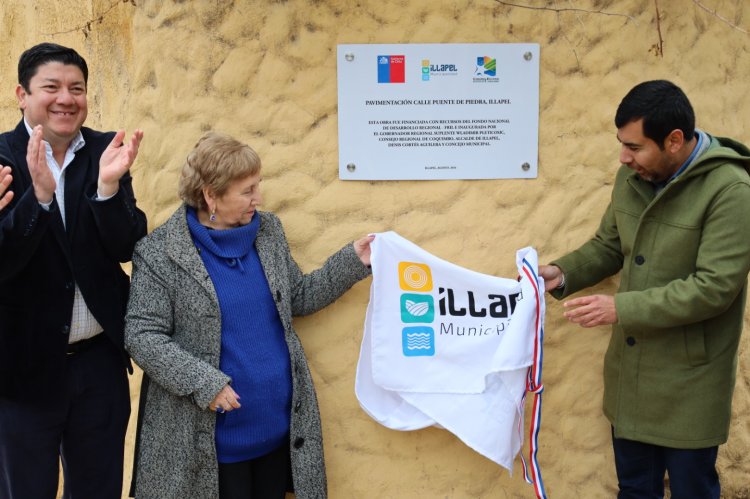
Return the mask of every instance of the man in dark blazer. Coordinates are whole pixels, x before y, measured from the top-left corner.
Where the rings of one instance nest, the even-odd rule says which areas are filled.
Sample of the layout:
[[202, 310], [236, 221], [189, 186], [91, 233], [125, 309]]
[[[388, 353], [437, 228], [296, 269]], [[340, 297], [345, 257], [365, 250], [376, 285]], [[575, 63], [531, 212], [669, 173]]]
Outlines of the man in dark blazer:
[[123, 325], [129, 282], [119, 263], [130, 261], [135, 243], [148, 231], [145, 214], [136, 207], [129, 171], [144, 133], [137, 129], [127, 142], [124, 131], [104, 133], [81, 127], [87, 116], [87, 64], [75, 50], [45, 42], [29, 49], [20, 56], [16, 94], [23, 118], [15, 129], [0, 135], [0, 183], [10, 175], [9, 204], [0, 210], [0, 498], [55, 498], [61, 458], [66, 498], [121, 498], [124, 440], [130, 410], [127, 372], [131, 365], [123, 348]]

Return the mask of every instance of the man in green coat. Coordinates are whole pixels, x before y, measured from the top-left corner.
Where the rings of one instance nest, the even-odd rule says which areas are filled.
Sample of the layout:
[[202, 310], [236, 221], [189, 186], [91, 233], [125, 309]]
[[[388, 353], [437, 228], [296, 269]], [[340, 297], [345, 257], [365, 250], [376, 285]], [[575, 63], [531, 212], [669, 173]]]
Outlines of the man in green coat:
[[665, 80], [643, 82], [632, 89], [620, 103], [614, 120], [621, 145], [620, 163], [610, 201], [595, 236], [574, 252], [539, 268], [547, 290], [558, 300], [622, 271], [617, 294], [583, 296], [565, 301], [565, 318], [587, 328], [611, 323], [612, 333], [604, 364], [604, 412], [612, 425], [613, 448], [620, 491], [617, 498], [663, 498], [665, 476], [668, 472], [672, 498], [719, 498], [720, 487], [715, 465], [718, 446], [727, 441], [740, 335], [742, 331], [750, 257], [750, 150], [734, 140], [712, 136], [696, 128], [692, 106], [681, 89]]

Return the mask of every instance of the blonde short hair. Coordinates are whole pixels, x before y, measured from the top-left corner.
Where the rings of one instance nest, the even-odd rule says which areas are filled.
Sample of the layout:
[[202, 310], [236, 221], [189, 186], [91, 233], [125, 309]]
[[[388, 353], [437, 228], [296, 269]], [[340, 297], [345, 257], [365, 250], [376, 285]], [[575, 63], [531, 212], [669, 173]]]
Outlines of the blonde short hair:
[[226, 192], [233, 181], [259, 173], [261, 166], [261, 162], [257, 153], [249, 146], [225, 134], [216, 132], [209, 132], [201, 137], [194, 148], [189, 154], [183, 166], [179, 183], [179, 196], [188, 206], [206, 211], [207, 207], [203, 192], [203, 187], [209, 187], [217, 197], [221, 197]]

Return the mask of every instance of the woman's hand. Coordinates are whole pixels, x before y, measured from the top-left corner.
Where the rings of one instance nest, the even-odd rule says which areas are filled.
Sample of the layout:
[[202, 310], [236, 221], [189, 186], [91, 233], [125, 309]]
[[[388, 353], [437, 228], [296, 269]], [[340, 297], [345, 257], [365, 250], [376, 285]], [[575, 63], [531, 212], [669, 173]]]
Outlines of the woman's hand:
[[240, 397], [227, 383], [210, 403], [208, 407], [211, 410], [220, 413], [228, 412], [241, 407], [239, 401]]
[[364, 265], [369, 266], [371, 265], [371, 250], [370, 243], [375, 239], [375, 235], [368, 235], [354, 242], [353, 245], [356, 253]]

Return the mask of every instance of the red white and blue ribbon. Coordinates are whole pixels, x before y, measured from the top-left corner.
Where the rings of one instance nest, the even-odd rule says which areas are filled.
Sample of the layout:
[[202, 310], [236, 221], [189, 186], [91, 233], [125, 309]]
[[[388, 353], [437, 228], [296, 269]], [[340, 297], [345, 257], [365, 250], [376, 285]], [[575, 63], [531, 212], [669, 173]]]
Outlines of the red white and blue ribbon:
[[[537, 316], [535, 322], [535, 330], [533, 363], [528, 369], [526, 392], [534, 394], [533, 407], [529, 432], [529, 466], [522, 454], [522, 463], [525, 479], [529, 483], [534, 485], [537, 498], [547, 498], [538, 461], [538, 436], [541, 424], [542, 400], [542, 393], [544, 389], [542, 382], [543, 346], [544, 329], [541, 304], [542, 300], [538, 277], [533, 266], [524, 258], [523, 263], [523, 271], [527, 279], [532, 283], [535, 294]], [[521, 404], [525, 404], [526, 395]]]

